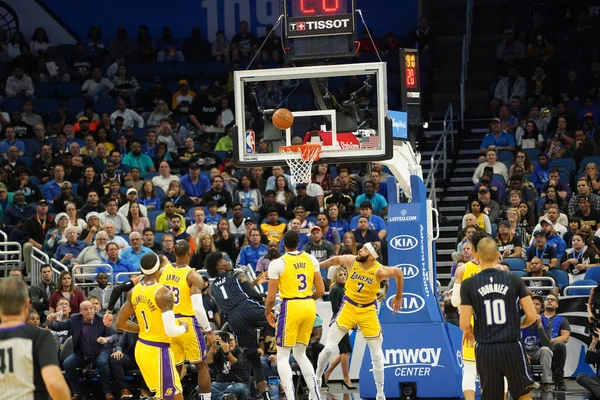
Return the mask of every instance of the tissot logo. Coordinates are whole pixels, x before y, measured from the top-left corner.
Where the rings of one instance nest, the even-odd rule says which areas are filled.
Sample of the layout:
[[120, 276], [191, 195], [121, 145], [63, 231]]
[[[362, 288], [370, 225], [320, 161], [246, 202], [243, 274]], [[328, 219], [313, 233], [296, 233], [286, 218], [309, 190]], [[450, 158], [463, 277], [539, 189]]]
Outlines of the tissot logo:
[[[417, 246], [418, 242], [416, 238], [410, 235], [400, 235], [396, 236], [390, 240], [390, 244], [394, 249], [404, 251], [413, 249]], [[398, 218], [404, 218], [402, 217], [395, 217]], [[403, 217], [406, 218], [411, 218], [409, 217]]]
[[323, 20], [313, 21], [291, 22], [289, 24], [289, 31], [302, 31], [325, 30], [345, 28], [348, 28], [350, 24], [350, 18], [342, 18], [344, 19]]
[[[420, 296], [416, 294], [412, 293], [408, 293], [404, 292], [402, 298], [402, 302], [401, 309], [397, 312], [400, 314], [410, 314], [417, 313], [425, 307], [425, 300]], [[392, 302], [395, 296], [395, 295], [388, 298], [386, 302], [386, 306], [393, 312]]]

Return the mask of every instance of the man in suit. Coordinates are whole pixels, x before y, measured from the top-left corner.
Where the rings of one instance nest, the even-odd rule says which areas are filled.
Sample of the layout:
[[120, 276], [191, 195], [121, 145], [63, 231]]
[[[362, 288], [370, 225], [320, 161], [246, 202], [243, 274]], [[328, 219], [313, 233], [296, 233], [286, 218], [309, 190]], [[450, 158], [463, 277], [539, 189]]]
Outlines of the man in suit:
[[64, 361], [64, 368], [68, 382], [74, 394], [71, 400], [79, 400], [83, 398], [84, 389], [79, 377], [78, 368], [82, 368], [91, 363], [95, 365], [100, 374], [100, 380], [106, 400], [115, 400], [112, 390], [109, 363], [109, 350], [105, 348], [107, 344], [114, 345], [118, 340], [118, 335], [113, 328], [104, 326], [102, 316], [95, 314], [93, 304], [89, 301], [85, 301], [80, 304], [80, 312], [71, 315], [69, 319], [63, 322], [54, 322], [56, 314], [48, 315], [51, 330], [60, 331], [70, 329], [72, 333], [73, 353]]
[[52, 270], [50, 264], [43, 264], [40, 268], [42, 280], [31, 288], [31, 303], [33, 308], [37, 311], [40, 316], [40, 323], [44, 323], [46, 319], [46, 313], [49, 309], [49, 298], [56, 289], [56, 285], [52, 279]]

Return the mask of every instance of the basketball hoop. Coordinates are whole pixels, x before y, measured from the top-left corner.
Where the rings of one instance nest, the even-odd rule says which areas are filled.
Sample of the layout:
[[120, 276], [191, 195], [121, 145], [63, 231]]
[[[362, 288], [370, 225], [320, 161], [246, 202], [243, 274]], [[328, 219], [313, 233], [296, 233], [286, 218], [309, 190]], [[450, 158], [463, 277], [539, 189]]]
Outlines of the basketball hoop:
[[321, 148], [321, 144], [306, 144], [302, 145], [280, 146], [279, 151], [286, 161], [290, 169], [291, 176], [293, 185], [300, 183], [310, 184], [312, 180], [312, 164], [319, 159]]

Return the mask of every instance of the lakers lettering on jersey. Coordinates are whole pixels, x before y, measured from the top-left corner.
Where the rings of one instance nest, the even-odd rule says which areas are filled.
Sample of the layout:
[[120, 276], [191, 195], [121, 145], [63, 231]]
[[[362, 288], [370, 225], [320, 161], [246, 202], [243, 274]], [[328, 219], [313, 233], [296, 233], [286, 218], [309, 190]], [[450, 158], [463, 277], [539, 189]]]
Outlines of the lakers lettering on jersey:
[[355, 261], [348, 273], [347, 281], [345, 285], [345, 296], [355, 302], [361, 304], [367, 304], [375, 302], [380, 289], [380, 283], [377, 279], [377, 272], [381, 266], [381, 264], [377, 262], [370, 268], [367, 270], [361, 267], [359, 262]]
[[[462, 281], [464, 282], [466, 279], [472, 277], [480, 272], [480, 266], [475, 263], [471, 261], [464, 264], [463, 269], [464, 269]], [[475, 362], [476, 361], [475, 354], [475, 346], [472, 347], [468, 345], [463, 344], [463, 360]], [[471, 325], [474, 326], [474, 319], [475, 318], [471, 317]]]
[[194, 312], [191, 300], [191, 295], [190, 288], [187, 282], [187, 278], [192, 269], [190, 266], [180, 267], [176, 267], [169, 263], [164, 269], [161, 275], [159, 282], [169, 288], [173, 294], [174, 302], [174, 313], [178, 315], [190, 317], [194, 316]]
[[156, 304], [156, 292], [164, 286], [158, 282], [147, 285], [143, 281], [134, 287], [132, 291], [131, 300], [137, 319], [140, 331], [139, 338], [149, 341], [163, 343], [171, 343], [170, 337], [165, 333], [162, 318], [162, 310]]

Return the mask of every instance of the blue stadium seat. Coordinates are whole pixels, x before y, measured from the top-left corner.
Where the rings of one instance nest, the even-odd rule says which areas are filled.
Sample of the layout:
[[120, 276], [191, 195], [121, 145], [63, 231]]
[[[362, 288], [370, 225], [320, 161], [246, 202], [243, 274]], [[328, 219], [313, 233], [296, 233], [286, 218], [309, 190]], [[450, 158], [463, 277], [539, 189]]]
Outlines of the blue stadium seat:
[[531, 161], [533, 162], [535, 160], [537, 163], [538, 154], [539, 156], [540, 152], [538, 149], [523, 149], [525, 150], [521, 150], [526, 153]]
[[506, 184], [505, 180], [503, 176], [498, 174], [494, 174], [493, 177], [493, 178], [498, 180], [504, 184]]
[[316, 217], [315, 217], [311, 215], [308, 215], [306, 219], [309, 223], [313, 223], [313, 225], [317, 225], [317, 221]]
[[36, 98], [51, 98], [55, 96], [56, 94], [56, 89], [54, 85], [55, 84], [43, 83], [36, 83], [34, 86]]
[[558, 159], [553, 159], [549, 165], [553, 168], [564, 168], [566, 172], [570, 173], [575, 171], [576, 169], [576, 165], [574, 159], [570, 158], [556, 158]]
[[600, 166], [600, 156], [593, 156], [591, 157], [586, 157], [581, 161], [579, 170], [578, 172], [580, 173], [584, 171], [585, 166], [589, 163], [595, 163], [595, 164]]
[[155, 242], [160, 244], [162, 239], [164, 235], [164, 232], [154, 232]]
[[507, 264], [508, 264], [511, 271], [511, 272], [516, 271], [524, 271], [526, 267], [525, 261], [523, 259], [517, 258], [504, 258], [502, 261]]
[[128, 72], [138, 80], [142, 80], [148, 76], [149, 76], [147, 66], [143, 64], [137, 64], [133, 63], [128, 65]]
[[75, 48], [76, 46], [72, 44], [63, 44], [55, 46], [55, 47], [57, 54], [64, 58], [64, 59], [69, 60], [75, 56]]
[[[567, 293], [568, 296], [589, 296], [591, 289], [589, 288], [577, 288], [575, 289], [569, 290]], [[582, 280], [573, 282], [570, 286], [596, 286], [597, 282], [593, 280], [590, 280], [584, 279]]]
[[34, 108], [37, 113], [46, 114], [52, 114], [57, 112], [58, 106], [58, 102], [54, 99], [47, 98], [41, 99], [43, 98], [38, 98], [34, 104]]
[[[41, 183], [40, 179], [36, 176], [30, 175], [29, 177], [29, 181], [34, 185], [35, 185], [39, 186]], [[22, 157], [21, 159], [23, 159]]]
[[155, 223], [157, 216], [161, 214], [164, 211], [160, 210], [149, 210], [148, 213], [147, 217], [148, 217], [150, 225], [154, 230], [155, 228]]
[[600, 283], [600, 268], [596, 267], [591, 267], [586, 271], [584, 279], [588, 280], [592, 280], [598, 283]]
[[78, 187], [79, 183], [72, 183], [72, 193], [76, 194], [77, 192]]
[[146, 139], [146, 135], [147, 133], [145, 128], [135, 128], [134, 133], [134, 137], [137, 139], [141, 140], [145, 140]]
[[141, 92], [144, 93], [151, 89], [153, 85], [153, 82], [151, 81], [138, 81], [140, 85], [141, 89]]
[[561, 269], [556, 268], [548, 270], [548, 275], [554, 279], [557, 285], [561, 290], [565, 287], [569, 285], [569, 278], [567, 272]]
[[148, 72], [151, 76], [156, 77], [161, 77], [166, 78], [175, 75], [175, 68], [171, 63], [159, 63], [153, 64], [148, 67]]
[[14, 111], [21, 111], [23, 110], [24, 100], [20, 98], [5, 98], [2, 103], [3, 109], [6, 112], [10, 114]]
[[251, 209], [243, 207], [243, 218], [250, 218], [254, 220], [254, 221], [258, 221], [259, 217], [257, 213], [253, 212]]
[[65, 99], [81, 96], [82, 91], [80, 85], [70, 82], [59, 82], [56, 88], [58, 97]]
[[177, 80], [167, 82], [166, 89], [171, 93], [175, 93], [179, 91], [180, 90], [179, 85], [179, 81]]
[[205, 78], [201, 78], [196, 80], [193, 86], [194, 89], [197, 93], [203, 87], [209, 87], [211, 83], [209, 79]]
[[159, 172], [155, 171], [149, 171], [151, 172], [146, 172], [143, 177], [144, 180], [152, 180], [152, 178], [159, 175]]
[[156, 194], [159, 199], [164, 199], [165, 195], [164, 191], [159, 187], [155, 187]]
[[200, 65], [194, 62], [183, 62], [181, 63], [177, 63], [175, 67], [176, 74], [181, 78], [190, 79], [194, 77], [202, 75], [202, 70]]
[[118, 234], [116, 235], [122, 238], [128, 243], [129, 243], [129, 235], [127, 234]]
[[70, 112], [74, 115], [78, 114], [78, 113], [83, 111], [85, 107], [86, 99], [83, 97], [73, 97], [68, 100], [68, 105]]
[[[25, 164], [29, 166], [32, 165], [32, 164], [35, 159], [33, 156], [23, 156], [18, 158], [25, 163]], [[31, 176], [30, 179], [31, 181]]]
[[514, 156], [513, 152], [505, 151], [501, 151], [499, 152], [498, 153], [498, 161], [506, 163], [508, 163], [509, 169], [510, 167], [514, 160]]
[[117, 108], [115, 100], [110, 98], [100, 98], [96, 104], [96, 112], [99, 114], [105, 113], [112, 114]]
[[511, 273], [520, 277], [521, 278], [526, 276], [527, 274], [526, 272], [521, 270], [517, 271], [512, 271], [511, 269]]
[[[23, 139], [19, 139], [24, 143], [25, 147], [25, 153], [24, 151], [25, 156], [33, 156], [37, 155], [34, 152], [33, 144], [35, 141], [35, 139], [29, 139], [25, 138]], [[21, 161], [24, 157], [20, 157]]]
[[225, 63], [221, 62], [209, 62], [201, 66], [202, 73], [212, 78], [219, 77], [223, 76], [228, 74], [229, 68]]

